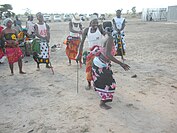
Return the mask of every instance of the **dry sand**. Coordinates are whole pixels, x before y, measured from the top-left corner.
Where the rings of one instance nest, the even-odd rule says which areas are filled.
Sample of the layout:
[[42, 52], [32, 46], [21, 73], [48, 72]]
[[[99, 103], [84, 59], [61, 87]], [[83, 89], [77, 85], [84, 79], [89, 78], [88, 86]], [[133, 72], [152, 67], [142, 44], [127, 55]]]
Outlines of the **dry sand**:
[[[0, 65], [0, 133], [177, 133], [177, 31], [177, 23], [163, 22], [144, 22], [134, 19], [127, 19], [125, 32], [127, 45], [126, 63], [131, 66], [131, 70], [126, 72], [117, 64], [112, 63], [112, 67], [117, 85], [113, 102], [109, 104], [113, 108], [109, 110], [104, 110], [99, 107], [99, 101], [100, 99], [94, 90], [85, 90], [86, 83], [85, 76], [85, 66], [79, 70], [79, 91], [77, 94], [77, 65], [73, 60], [71, 66], [67, 66], [67, 58], [65, 54], [65, 47], [62, 43], [65, 39], [68, 33], [68, 22], [53, 23], [49, 23], [51, 30], [51, 39], [50, 46], [60, 43], [62, 47], [51, 53], [51, 60], [55, 73], [53, 76], [50, 69], [45, 68], [45, 65], [41, 65], [41, 71], [36, 71], [36, 65], [31, 56], [23, 58], [23, 67], [27, 74], [23, 75], [19, 75], [17, 63], [14, 66], [14, 76], [10, 76], [10, 70], [7, 61]], [[130, 78], [136, 74], [137, 78]], [[87, 26], [88, 22], [83, 24]]]

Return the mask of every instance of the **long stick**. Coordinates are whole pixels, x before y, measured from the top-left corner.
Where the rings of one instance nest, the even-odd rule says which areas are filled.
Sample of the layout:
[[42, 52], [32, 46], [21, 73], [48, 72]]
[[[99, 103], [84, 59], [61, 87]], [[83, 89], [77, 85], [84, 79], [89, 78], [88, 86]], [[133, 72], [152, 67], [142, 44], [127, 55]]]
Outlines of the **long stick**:
[[78, 92], [79, 82], [79, 78], [78, 80], [79, 76], [79, 65], [77, 60], [77, 94]]
[[54, 76], [54, 72], [50, 59], [49, 60], [50, 66], [53, 74]]

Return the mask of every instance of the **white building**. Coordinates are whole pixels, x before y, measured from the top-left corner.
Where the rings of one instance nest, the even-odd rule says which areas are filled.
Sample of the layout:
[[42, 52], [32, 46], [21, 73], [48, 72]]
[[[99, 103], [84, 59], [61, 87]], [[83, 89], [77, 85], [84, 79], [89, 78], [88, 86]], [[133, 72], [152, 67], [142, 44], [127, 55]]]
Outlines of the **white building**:
[[167, 8], [145, 8], [147, 9], [143, 9], [142, 14], [142, 21], [167, 21]]

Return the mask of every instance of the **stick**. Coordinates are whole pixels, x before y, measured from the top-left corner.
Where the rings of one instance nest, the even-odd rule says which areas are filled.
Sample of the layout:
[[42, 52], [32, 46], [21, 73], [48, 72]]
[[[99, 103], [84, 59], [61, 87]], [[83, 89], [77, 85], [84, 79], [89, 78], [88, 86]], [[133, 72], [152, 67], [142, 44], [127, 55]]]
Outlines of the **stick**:
[[[51, 69], [54, 76], [54, 72], [51, 62], [50, 63], [49, 61]], [[48, 60], [50, 61], [50, 59]]]
[[79, 66], [78, 61], [76, 61], [77, 63], [77, 94], [78, 92], [79, 78], [78, 80], [79, 76], [78, 78], [79, 74]]

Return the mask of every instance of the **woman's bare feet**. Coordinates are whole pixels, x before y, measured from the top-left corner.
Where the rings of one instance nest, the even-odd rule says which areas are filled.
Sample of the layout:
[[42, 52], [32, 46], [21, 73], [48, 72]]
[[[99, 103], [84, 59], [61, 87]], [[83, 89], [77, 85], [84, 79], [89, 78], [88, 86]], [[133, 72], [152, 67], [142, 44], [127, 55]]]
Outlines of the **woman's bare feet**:
[[10, 76], [13, 76], [14, 74], [15, 73], [11, 73]]
[[26, 74], [26, 72], [21, 71], [18, 73], [22, 74]]
[[100, 107], [107, 110], [113, 108], [111, 107], [106, 104], [105, 103], [104, 101], [100, 101]]

